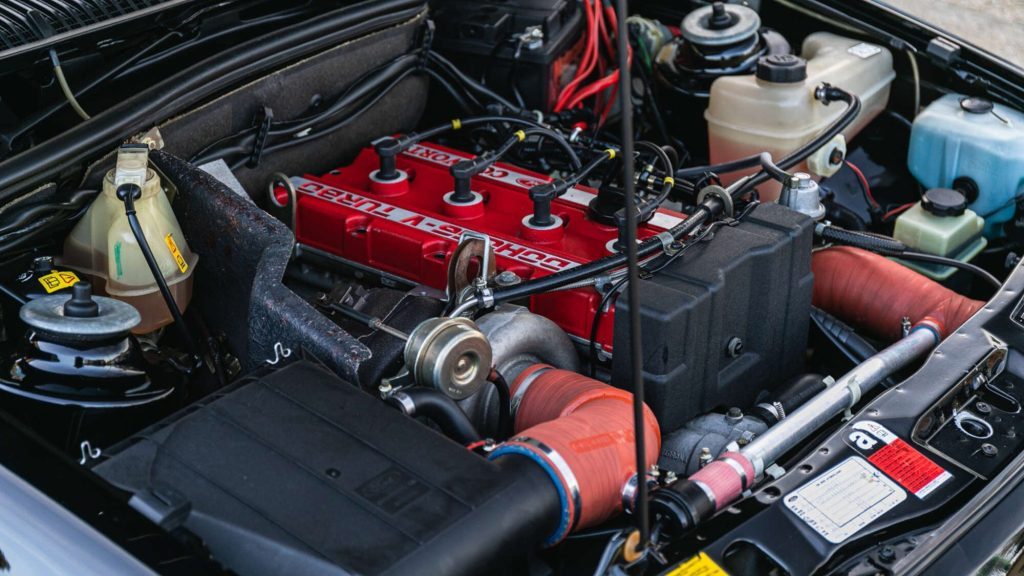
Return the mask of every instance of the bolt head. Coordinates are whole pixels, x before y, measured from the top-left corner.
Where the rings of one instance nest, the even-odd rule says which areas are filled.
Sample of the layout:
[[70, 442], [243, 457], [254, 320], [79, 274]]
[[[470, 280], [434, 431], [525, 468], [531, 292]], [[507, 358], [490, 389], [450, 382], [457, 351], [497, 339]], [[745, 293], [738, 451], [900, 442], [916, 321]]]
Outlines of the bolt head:
[[998, 448], [990, 443], [984, 443], [981, 447], [981, 453], [987, 457], [995, 457], [998, 453]]

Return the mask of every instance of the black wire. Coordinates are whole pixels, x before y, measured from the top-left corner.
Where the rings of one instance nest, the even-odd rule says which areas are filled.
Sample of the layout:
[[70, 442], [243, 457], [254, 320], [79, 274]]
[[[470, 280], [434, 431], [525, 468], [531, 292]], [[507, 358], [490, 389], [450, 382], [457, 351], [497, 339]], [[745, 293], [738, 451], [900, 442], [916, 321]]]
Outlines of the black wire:
[[629, 349], [633, 398], [633, 420], [637, 485], [636, 502], [634, 512], [639, 533], [638, 551], [645, 552], [649, 544], [649, 519], [646, 453], [643, 359], [639, 285], [639, 256], [636, 242], [639, 218], [636, 207], [634, 172], [634, 155], [632, 87], [628, 34], [628, 13], [626, 0], [617, 0], [616, 9], [619, 31], [616, 37], [619, 69], [619, 95], [621, 111], [620, 130], [622, 141], [623, 169], [623, 182], [625, 195], [626, 227], [627, 293], [629, 301]]
[[465, 96], [461, 93], [445, 78], [438, 72], [428, 67], [422, 70], [426, 73], [444, 89], [453, 98], [460, 109], [465, 113], [469, 114], [473, 113], [473, 109], [470, 104], [466, 101]]
[[598, 357], [597, 336], [605, 308], [609, 305], [611, 299], [618, 290], [628, 281], [628, 277], [623, 277], [609, 288], [602, 298], [595, 313], [592, 323], [589, 341], [589, 376], [596, 379], [596, 374]]
[[[265, 148], [264, 154], [272, 153], [283, 149], [317, 140], [334, 132], [363, 114], [375, 105], [408, 76], [416, 70], [408, 70], [390, 83], [359, 108], [347, 116], [326, 127], [320, 129], [301, 138], [293, 138]], [[235, 170], [245, 159], [237, 161], [230, 166]]]
[[137, 197], [141, 197], [141, 188], [133, 184], [129, 184], [118, 187], [118, 195], [124, 204], [126, 216], [131, 230], [170, 312], [175, 324], [178, 328], [182, 339], [192, 357], [193, 368], [198, 367], [201, 360], [197, 346], [187, 326], [179, 308], [169, 288], [150, 247], [135, 211], [134, 201]]
[[993, 275], [979, 266], [951, 258], [930, 254], [915, 252], [901, 252], [893, 255], [894, 257], [905, 260], [943, 265], [969, 272], [985, 282], [997, 290], [1002, 287], [1002, 283]]
[[487, 98], [502, 105], [511, 110], [518, 111], [524, 110], [487, 87], [482, 85], [471, 78], [456, 67], [453, 63], [443, 56], [436, 52], [428, 50], [427, 55], [429, 60], [433, 62], [459, 81], [467, 89]]

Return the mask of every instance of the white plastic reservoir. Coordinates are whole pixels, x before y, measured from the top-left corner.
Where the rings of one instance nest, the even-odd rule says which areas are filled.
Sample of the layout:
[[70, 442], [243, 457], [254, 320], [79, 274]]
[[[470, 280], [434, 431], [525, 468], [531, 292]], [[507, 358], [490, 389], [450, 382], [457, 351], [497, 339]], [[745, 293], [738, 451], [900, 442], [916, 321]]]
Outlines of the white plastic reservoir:
[[[886, 108], [894, 75], [891, 52], [880, 46], [823, 32], [809, 35], [802, 45], [801, 60], [792, 56], [772, 56], [761, 59], [756, 75], [720, 77], [712, 84], [709, 106], [705, 113], [709, 132], [709, 155], [712, 164], [734, 160], [766, 151], [777, 161], [821, 133], [843, 113], [846, 103], [824, 104], [814, 98], [814, 90], [825, 82], [857, 95], [862, 103], [862, 111], [842, 135], [848, 141]], [[841, 154], [830, 155], [836, 149], [845, 154], [845, 140], [832, 140], [810, 161], [789, 170], [807, 172], [817, 177], [832, 175], [841, 165]], [[781, 185], [774, 183], [760, 187], [762, 199], [777, 200]], [[756, 169], [723, 175], [723, 182], [729, 183]]]

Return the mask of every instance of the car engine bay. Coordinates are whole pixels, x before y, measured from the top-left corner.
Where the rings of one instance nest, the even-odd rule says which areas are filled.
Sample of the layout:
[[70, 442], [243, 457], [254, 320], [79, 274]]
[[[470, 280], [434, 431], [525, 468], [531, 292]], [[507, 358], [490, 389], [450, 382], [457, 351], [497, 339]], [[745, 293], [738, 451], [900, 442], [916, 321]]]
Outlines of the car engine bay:
[[[883, 18], [813, 0], [678, 2], [589, 0], [388, 0], [377, 2], [234, 0], [222, 4], [150, 2], [110, 26], [71, 24], [72, 7], [0, 16], [1, 58], [21, 92], [0, 91], [0, 440], [0, 462], [157, 572], [264, 574], [920, 574], [1001, 488], [1024, 476], [1024, 217], [1024, 91], [998, 70], [986, 77], [964, 47], [889, 31]], [[2, 550], [11, 566], [19, 568], [18, 551]]]

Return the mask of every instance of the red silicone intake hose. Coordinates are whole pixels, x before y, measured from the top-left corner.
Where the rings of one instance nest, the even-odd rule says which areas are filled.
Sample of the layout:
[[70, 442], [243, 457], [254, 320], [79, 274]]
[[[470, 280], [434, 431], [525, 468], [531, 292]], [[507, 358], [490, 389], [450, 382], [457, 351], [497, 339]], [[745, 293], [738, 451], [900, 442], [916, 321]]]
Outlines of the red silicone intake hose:
[[[512, 385], [512, 397], [519, 400], [514, 422], [517, 435], [497, 449], [494, 454], [501, 455], [516, 452], [532, 458], [546, 468], [563, 496], [564, 506], [561, 527], [545, 544], [555, 544], [570, 531], [599, 524], [623, 509], [623, 492], [635, 471], [634, 436], [631, 393], [575, 373], [538, 364], [524, 371]], [[656, 463], [660, 449], [660, 429], [652, 412], [645, 406], [644, 429], [648, 467]]]
[[967, 298], [900, 264], [877, 254], [853, 247], [834, 247], [816, 252], [811, 260], [814, 277], [813, 304], [846, 322], [865, 329], [874, 336], [888, 340], [895, 340], [901, 337], [901, 320], [906, 316], [914, 325], [928, 317], [941, 327], [942, 336], [952, 333], [983, 306], [984, 302]]

